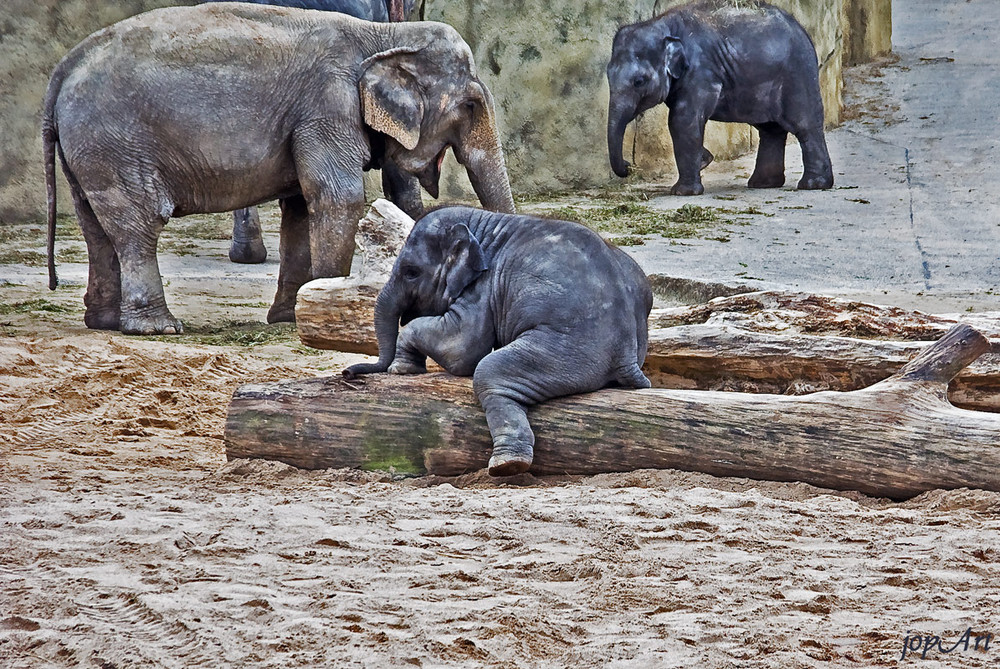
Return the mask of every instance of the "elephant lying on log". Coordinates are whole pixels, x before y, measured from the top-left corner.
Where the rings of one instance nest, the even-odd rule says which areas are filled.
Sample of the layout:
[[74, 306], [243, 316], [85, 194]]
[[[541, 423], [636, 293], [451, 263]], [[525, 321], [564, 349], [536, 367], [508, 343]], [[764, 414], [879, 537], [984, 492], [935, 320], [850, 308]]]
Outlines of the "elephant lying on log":
[[[890, 378], [872, 386], [852, 392], [822, 392], [804, 396], [771, 395], [672, 389], [608, 390], [552, 400], [530, 410], [537, 439], [532, 473], [585, 475], [648, 468], [669, 468], [766, 480], [791, 481], [900, 499], [933, 489], [969, 487], [1000, 491], [1000, 415], [958, 409], [948, 403], [945, 392], [948, 381], [961, 369], [989, 349], [989, 342], [969, 326], [959, 325]], [[453, 476], [482, 468], [490, 456], [492, 441], [468, 380], [439, 374], [409, 380], [383, 376], [351, 381], [335, 377], [245, 385], [236, 390], [228, 412], [225, 437], [228, 458], [270, 458], [310, 469], [352, 467], [398, 470], [405, 473]]]
[[[436, 197], [441, 163], [449, 146], [463, 165], [484, 208], [513, 213], [514, 207], [495, 123], [492, 95], [478, 77], [470, 48], [451, 26], [431, 22], [387, 24], [362, 21], [342, 14], [238, 3], [217, 3], [155, 10], [129, 18], [91, 35], [68, 53], [54, 71], [45, 98], [42, 127], [48, 197], [50, 287], [54, 288], [55, 166], [57, 147], [87, 244], [90, 268], [84, 321], [90, 328], [117, 329], [130, 334], [179, 333], [183, 326], [167, 309], [156, 257], [157, 238], [170, 217], [231, 210], [278, 198], [281, 205], [281, 261], [277, 291], [267, 321], [293, 321], [296, 290], [311, 278], [348, 275], [353, 255], [355, 230], [364, 208], [363, 172], [389, 160]], [[258, 118], [247, 118], [246, 110], [258, 110]]]
[[348, 378], [376, 372], [415, 374], [425, 372], [428, 356], [454, 375], [472, 376], [476, 395], [484, 409], [494, 444], [488, 472], [495, 477], [525, 472], [532, 464], [534, 436], [527, 418], [527, 407], [556, 397], [596, 390], [613, 383], [625, 388], [643, 388], [651, 385], [640, 369], [647, 350], [647, 320], [652, 304], [652, 292], [643, 271], [628, 255], [578, 223], [488, 212], [464, 207], [448, 207], [431, 212], [415, 224], [376, 303], [374, 322], [379, 345], [379, 362], [352, 366], [343, 373]]

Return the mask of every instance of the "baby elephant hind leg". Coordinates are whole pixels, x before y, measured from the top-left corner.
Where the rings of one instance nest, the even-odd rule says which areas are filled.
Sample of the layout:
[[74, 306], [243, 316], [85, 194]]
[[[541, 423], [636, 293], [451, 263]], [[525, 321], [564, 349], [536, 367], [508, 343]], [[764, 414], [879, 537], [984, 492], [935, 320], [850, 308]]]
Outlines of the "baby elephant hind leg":
[[788, 132], [776, 123], [768, 123], [755, 126], [759, 133], [759, 144], [755, 168], [753, 173], [748, 182], [748, 188], [780, 188], [785, 183], [785, 148]]
[[475, 370], [474, 379], [474, 390], [485, 411], [494, 446], [488, 472], [492, 476], [509, 476], [525, 472], [532, 464], [534, 452], [534, 435], [527, 418], [527, 407], [552, 398], [597, 389], [604, 385], [605, 377], [595, 378], [591, 361], [564, 355], [571, 348], [552, 340], [550, 336], [534, 330], [484, 357]]

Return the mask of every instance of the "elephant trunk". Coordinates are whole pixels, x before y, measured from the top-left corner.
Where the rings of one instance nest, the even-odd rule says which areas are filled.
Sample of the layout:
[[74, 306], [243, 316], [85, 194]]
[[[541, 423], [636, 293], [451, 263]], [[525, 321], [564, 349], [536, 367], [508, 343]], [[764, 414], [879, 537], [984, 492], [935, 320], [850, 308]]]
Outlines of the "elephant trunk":
[[471, 183], [483, 208], [500, 213], [516, 213], [506, 168], [504, 156], [495, 122], [492, 96], [483, 86], [484, 108], [480, 111], [472, 128], [462, 147], [456, 147], [456, 158], [465, 166]]
[[402, 314], [398, 292], [394, 278], [390, 278], [377, 297], [375, 307], [374, 322], [379, 351], [379, 360], [375, 363], [364, 363], [351, 366], [343, 371], [343, 375], [350, 379], [360, 375], [386, 372], [393, 361], [395, 357], [400, 318]]
[[607, 136], [609, 157], [612, 169], [616, 175], [623, 178], [628, 176], [630, 163], [623, 158], [623, 142], [626, 127], [633, 117], [625, 105], [612, 105], [609, 110]]

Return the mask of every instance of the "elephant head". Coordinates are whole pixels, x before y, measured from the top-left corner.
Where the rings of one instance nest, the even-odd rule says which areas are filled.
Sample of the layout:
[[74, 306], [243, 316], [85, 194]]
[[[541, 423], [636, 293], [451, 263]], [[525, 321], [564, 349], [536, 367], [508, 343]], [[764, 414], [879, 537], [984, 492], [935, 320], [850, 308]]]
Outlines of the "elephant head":
[[378, 53], [364, 61], [359, 84], [364, 123], [386, 136], [386, 156], [402, 169], [418, 178], [422, 186], [436, 199], [438, 195], [441, 166], [448, 147], [452, 148], [458, 161], [465, 166], [472, 185], [483, 207], [494, 211], [513, 213], [514, 206], [496, 125], [492, 95], [476, 74], [472, 53], [454, 30], [445, 30], [443, 34], [432, 34], [433, 39], [424, 46], [395, 48]]
[[345, 376], [384, 372], [388, 370], [395, 357], [399, 327], [418, 317], [444, 314], [459, 296], [490, 267], [479, 241], [466, 224], [449, 216], [429, 215], [417, 221], [397, 259], [387, 282], [379, 293], [376, 303], [374, 321], [379, 350], [378, 363], [353, 365], [344, 371]]
[[685, 73], [686, 63], [683, 44], [679, 38], [666, 33], [661, 23], [655, 21], [622, 27], [614, 38], [612, 55], [607, 70], [610, 93], [607, 136], [610, 162], [615, 175], [627, 177], [629, 165], [622, 155], [624, 133], [627, 125], [641, 113], [659, 104], [667, 101], [673, 82]]

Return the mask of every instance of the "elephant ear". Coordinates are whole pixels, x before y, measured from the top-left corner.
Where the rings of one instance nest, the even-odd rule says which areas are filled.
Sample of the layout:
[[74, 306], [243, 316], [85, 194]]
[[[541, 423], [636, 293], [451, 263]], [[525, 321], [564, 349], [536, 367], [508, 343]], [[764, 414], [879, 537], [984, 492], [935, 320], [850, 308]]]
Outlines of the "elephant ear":
[[478, 278], [480, 274], [488, 269], [488, 264], [479, 242], [464, 223], [456, 223], [448, 230], [447, 237], [449, 246], [445, 261], [446, 271], [446, 286], [445, 297], [451, 300], [456, 299], [466, 287]]
[[686, 62], [683, 45], [679, 38], [671, 36], [667, 36], [664, 40], [664, 68], [667, 74], [672, 78], [678, 78], [683, 74], [686, 69]]
[[373, 129], [392, 137], [408, 150], [415, 149], [419, 139], [424, 110], [420, 89], [415, 77], [406, 68], [407, 61], [415, 52], [411, 50], [395, 49], [373, 55], [362, 63], [362, 74], [359, 84], [364, 122]]

